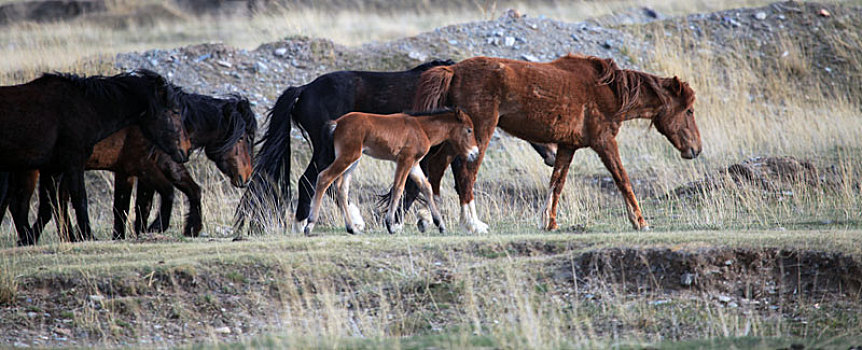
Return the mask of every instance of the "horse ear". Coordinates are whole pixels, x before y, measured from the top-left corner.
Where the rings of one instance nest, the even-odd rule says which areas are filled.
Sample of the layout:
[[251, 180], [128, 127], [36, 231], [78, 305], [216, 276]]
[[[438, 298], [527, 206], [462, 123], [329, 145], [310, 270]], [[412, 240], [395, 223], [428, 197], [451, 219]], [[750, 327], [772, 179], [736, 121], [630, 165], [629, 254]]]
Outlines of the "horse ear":
[[454, 114], [456, 118], [459, 122], [465, 122], [465, 120], [463, 112], [460, 108], [456, 108], [454, 112]]
[[671, 86], [671, 90], [674, 91], [677, 96], [681, 96], [682, 95], [683, 87], [683, 82], [677, 77], [679, 76], [674, 76], [672, 82]]

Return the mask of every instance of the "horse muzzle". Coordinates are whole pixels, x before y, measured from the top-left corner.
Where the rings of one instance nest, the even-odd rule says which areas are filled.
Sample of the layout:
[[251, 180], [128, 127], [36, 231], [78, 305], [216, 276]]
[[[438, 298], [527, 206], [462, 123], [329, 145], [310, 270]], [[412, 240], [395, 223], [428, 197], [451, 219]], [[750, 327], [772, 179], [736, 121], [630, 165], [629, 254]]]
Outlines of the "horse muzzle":
[[468, 162], [472, 162], [478, 159], [479, 154], [479, 150], [477, 146], [473, 146], [468, 152], [466, 156]]
[[682, 152], [681, 153], [681, 157], [685, 159], [693, 159], [697, 157], [698, 157], [702, 150], [702, 148], [698, 148], [697, 150], [692, 147], [689, 147], [689, 148]]

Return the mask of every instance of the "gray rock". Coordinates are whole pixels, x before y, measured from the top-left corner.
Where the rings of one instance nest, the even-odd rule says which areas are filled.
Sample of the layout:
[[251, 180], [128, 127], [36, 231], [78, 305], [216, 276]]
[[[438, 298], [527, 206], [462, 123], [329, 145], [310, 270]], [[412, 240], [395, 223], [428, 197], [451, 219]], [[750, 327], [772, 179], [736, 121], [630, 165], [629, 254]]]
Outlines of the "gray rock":
[[509, 47], [513, 46], [515, 42], [515, 38], [510, 36], [504, 38], [504, 45], [508, 47]]
[[284, 57], [286, 54], [287, 53], [287, 49], [285, 48], [279, 48], [275, 50], [273, 54], [278, 57]]
[[694, 284], [695, 282], [695, 275], [691, 273], [686, 272], [681, 275], [680, 280], [680, 284], [683, 286], [690, 286]]
[[767, 18], [767, 14], [765, 12], [759, 11], [761, 12], [757, 12], [754, 16], [755, 19], [760, 20], [764, 20]]

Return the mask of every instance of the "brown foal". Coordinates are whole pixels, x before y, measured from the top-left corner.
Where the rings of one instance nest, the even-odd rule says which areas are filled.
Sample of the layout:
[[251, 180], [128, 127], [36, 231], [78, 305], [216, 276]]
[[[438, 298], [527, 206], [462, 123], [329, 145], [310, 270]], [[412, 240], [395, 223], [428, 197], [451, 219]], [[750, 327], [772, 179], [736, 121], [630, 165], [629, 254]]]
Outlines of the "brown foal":
[[459, 109], [446, 109], [415, 114], [401, 114], [381, 115], [355, 112], [346, 114], [330, 124], [324, 131], [324, 136], [331, 139], [335, 154], [335, 161], [319, 174], [308, 221], [304, 231], [306, 235], [310, 235], [317, 220], [323, 195], [333, 182], [337, 181], [336, 201], [341, 209], [348, 233], [358, 233], [348, 209], [348, 198], [351, 173], [357, 166], [362, 153], [378, 159], [393, 161], [397, 163], [395, 178], [385, 221], [390, 234], [401, 230], [401, 226], [395, 219], [397, 204], [401, 198], [408, 176], [416, 182], [425, 196], [435, 224], [441, 232], [445, 231], [444, 223], [435, 203], [431, 186], [418, 163], [425, 157], [431, 147], [448, 141], [455, 150], [469, 161], [475, 160], [478, 150], [471, 118]]

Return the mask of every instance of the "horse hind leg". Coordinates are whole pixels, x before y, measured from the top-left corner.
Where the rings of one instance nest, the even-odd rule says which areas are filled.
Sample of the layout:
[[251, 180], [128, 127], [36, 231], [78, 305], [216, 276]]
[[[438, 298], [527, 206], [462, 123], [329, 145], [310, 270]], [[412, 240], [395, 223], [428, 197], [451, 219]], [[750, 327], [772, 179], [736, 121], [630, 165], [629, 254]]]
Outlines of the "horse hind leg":
[[310, 211], [307, 219], [307, 223], [303, 231], [305, 235], [310, 236], [316, 223], [319, 218], [319, 212], [323, 197], [328, 189], [334, 181], [338, 178], [348, 169], [350, 165], [357, 161], [361, 155], [361, 147], [355, 151], [335, 159], [336, 160], [318, 175], [317, 182], [312, 199], [311, 204]]
[[410, 178], [417, 184], [422, 192], [425, 196], [427, 201], [428, 207], [431, 212], [433, 222], [438, 228], [441, 233], [445, 233], [445, 226], [443, 222], [442, 217], [435, 202], [433, 191], [430, 183], [425, 176], [420, 166], [414, 164], [409, 174]]
[[574, 153], [574, 149], [569, 147], [559, 146], [558, 152], [555, 161], [550, 183], [548, 197], [545, 208], [542, 213], [541, 220], [541, 227], [549, 231], [557, 229], [558, 225], [556, 219], [557, 208], [560, 195], [565, 184], [567, 175]]
[[338, 183], [336, 198], [341, 209], [345, 221], [345, 225], [348, 233], [353, 234], [361, 233], [365, 227], [364, 221], [357, 206], [349, 202], [349, 190], [352, 172], [354, 171], [357, 166], [359, 161], [358, 160], [351, 164], [342, 175]]

